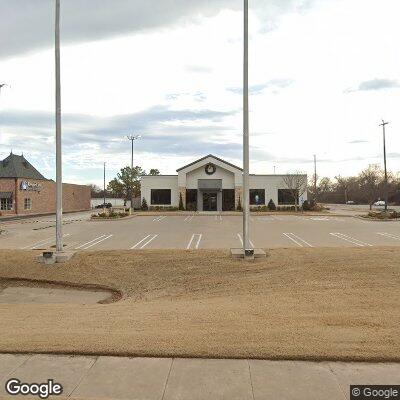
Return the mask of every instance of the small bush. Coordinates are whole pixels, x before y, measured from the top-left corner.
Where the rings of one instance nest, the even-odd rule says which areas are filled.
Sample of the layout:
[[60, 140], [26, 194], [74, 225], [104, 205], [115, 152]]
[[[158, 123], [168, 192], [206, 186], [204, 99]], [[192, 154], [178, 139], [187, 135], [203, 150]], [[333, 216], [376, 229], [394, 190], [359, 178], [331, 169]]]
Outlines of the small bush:
[[306, 199], [303, 203], [302, 207], [304, 211], [310, 211], [311, 209], [310, 203], [309, 203]]
[[273, 200], [271, 198], [268, 204], [268, 210], [272, 211], [276, 211], [276, 209], [277, 209], [275, 204]]
[[148, 210], [148, 206], [147, 202], [145, 198], [143, 198], [141, 208], [142, 211], [146, 211]]

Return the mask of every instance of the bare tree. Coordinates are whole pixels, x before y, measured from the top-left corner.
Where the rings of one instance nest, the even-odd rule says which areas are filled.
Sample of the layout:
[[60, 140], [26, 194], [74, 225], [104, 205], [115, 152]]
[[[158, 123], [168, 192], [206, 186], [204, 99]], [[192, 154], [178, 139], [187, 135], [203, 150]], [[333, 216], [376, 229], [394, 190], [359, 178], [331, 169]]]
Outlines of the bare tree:
[[289, 191], [291, 195], [294, 199], [295, 205], [295, 210], [298, 211], [299, 201], [299, 197], [305, 193], [307, 189], [307, 175], [300, 172], [296, 172], [293, 174], [288, 174], [283, 177], [283, 181]]
[[345, 205], [348, 201], [348, 196], [350, 184], [352, 180], [352, 178], [341, 177], [340, 175], [338, 176], [336, 176], [335, 179], [336, 179], [338, 188], [343, 190], [344, 192], [344, 197]]
[[383, 173], [379, 165], [370, 165], [369, 167], [361, 172], [359, 176], [360, 186], [366, 195], [368, 200], [368, 203], [370, 207], [370, 211], [372, 209], [372, 205], [379, 195], [380, 184], [382, 183], [383, 179]]

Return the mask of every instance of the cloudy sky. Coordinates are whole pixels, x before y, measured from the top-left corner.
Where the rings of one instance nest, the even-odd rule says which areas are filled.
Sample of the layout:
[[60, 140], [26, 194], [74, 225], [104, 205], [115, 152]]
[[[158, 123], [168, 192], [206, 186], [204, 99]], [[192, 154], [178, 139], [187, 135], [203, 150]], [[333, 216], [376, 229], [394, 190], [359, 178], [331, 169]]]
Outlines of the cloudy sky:
[[[242, 0], [62, 0], [62, 88], [64, 179], [70, 182], [102, 184], [102, 162], [107, 162], [110, 180], [120, 168], [130, 163], [130, 144], [124, 137], [130, 133], [141, 134], [143, 139], [135, 143], [135, 163], [147, 169], [158, 168], [163, 174], [173, 174], [180, 166], [211, 153], [241, 166], [242, 104]], [[298, 171], [312, 172], [313, 153], [318, 155], [320, 176], [352, 175], [370, 164], [382, 162], [382, 140], [379, 124], [382, 117], [388, 120], [388, 167], [395, 172], [400, 171], [400, 60], [398, 48], [400, 4], [398, 0], [251, 0], [250, 72], [251, 95], [251, 173], [264, 173]], [[54, 61], [53, 38], [54, 0], [0, 0], [0, 83], [9, 83], [0, 93], [0, 159], [12, 152], [22, 153], [49, 178], [54, 178]]]

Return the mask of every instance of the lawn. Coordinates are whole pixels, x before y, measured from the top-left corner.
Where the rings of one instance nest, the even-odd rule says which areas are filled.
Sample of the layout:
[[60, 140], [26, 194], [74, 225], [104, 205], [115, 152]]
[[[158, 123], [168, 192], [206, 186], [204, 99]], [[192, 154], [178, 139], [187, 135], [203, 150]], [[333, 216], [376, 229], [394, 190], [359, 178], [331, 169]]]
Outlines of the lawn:
[[109, 304], [88, 305], [56, 304], [0, 304], [0, 352], [22, 352], [192, 357], [339, 360], [400, 361], [400, 248], [327, 248], [323, 249], [277, 249], [269, 251], [269, 258], [250, 263], [230, 259], [227, 251], [116, 251], [79, 253], [69, 263], [46, 267], [34, 261], [35, 252], [0, 251], [0, 277], [66, 282], [73, 284], [107, 286], [122, 292], [122, 300]]

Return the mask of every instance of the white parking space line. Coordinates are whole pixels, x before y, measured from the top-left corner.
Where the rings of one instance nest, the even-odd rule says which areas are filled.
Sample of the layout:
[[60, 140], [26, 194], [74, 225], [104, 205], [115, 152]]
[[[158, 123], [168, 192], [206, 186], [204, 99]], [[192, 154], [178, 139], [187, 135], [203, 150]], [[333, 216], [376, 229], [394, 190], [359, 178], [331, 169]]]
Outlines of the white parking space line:
[[167, 216], [159, 216], [161, 217], [157, 217], [153, 219], [153, 222], [160, 222], [167, 218]]
[[379, 235], [389, 238], [397, 240], [400, 240], [400, 236], [398, 236], [394, 234], [384, 232], [382, 233], [376, 233]]
[[193, 220], [194, 216], [195, 215], [190, 215], [192, 216], [188, 216], [183, 220], [186, 222], [191, 222]]
[[[192, 243], [194, 244], [194, 249], [199, 249], [199, 246], [202, 238], [202, 234], [193, 234], [186, 248], [187, 250], [191, 249]], [[196, 239], [197, 237], [197, 241], [196, 243]]]
[[106, 236], [107, 235], [102, 235], [98, 237], [77, 247], [76, 246], [75, 250], [78, 250], [86, 246], [87, 245], [89, 245], [94, 242]]
[[361, 247], [369, 246], [372, 247], [372, 245], [370, 244], [357, 239], [345, 234], [336, 232], [337, 233], [331, 233], [329, 234], [338, 238]]
[[83, 250], [86, 250], [97, 245], [98, 244], [107, 240], [114, 236], [112, 235], [110, 235], [106, 236], [104, 234], [102, 238], [98, 240], [93, 242], [93, 243], [86, 245], [88, 246], [83, 247]]
[[309, 247], [315, 247], [309, 243], [297, 235], [296, 235], [293, 233], [283, 233], [284, 237], [285, 236], [296, 244], [300, 247], [308, 246]]
[[153, 234], [155, 235], [150, 235], [150, 236], [147, 241], [144, 242], [140, 247], [140, 249], [143, 249], [154, 240], [158, 237], [158, 234]]
[[142, 249], [145, 247], [159, 235], [157, 234], [149, 234], [133, 246], [132, 245], [131, 250], [138, 248]]
[[[54, 236], [53, 237], [45, 239], [29, 245], [21, 248], [22, 249], [30, 249], [32, 250], [37, 248], [38, 247], [49, 244], [49, 243], [57, 241], [56, 240]], [[64, 238], [70, 236], [70, 234], [64, 234], [63, 236]]]
[[[239, 232], [237, 235], [240, 241], [242, 246], [244, 245], [242, 236]], [[250, 244], [254, 249], [255, 247], [254, 243], [250, 240], [249, 241]]]

